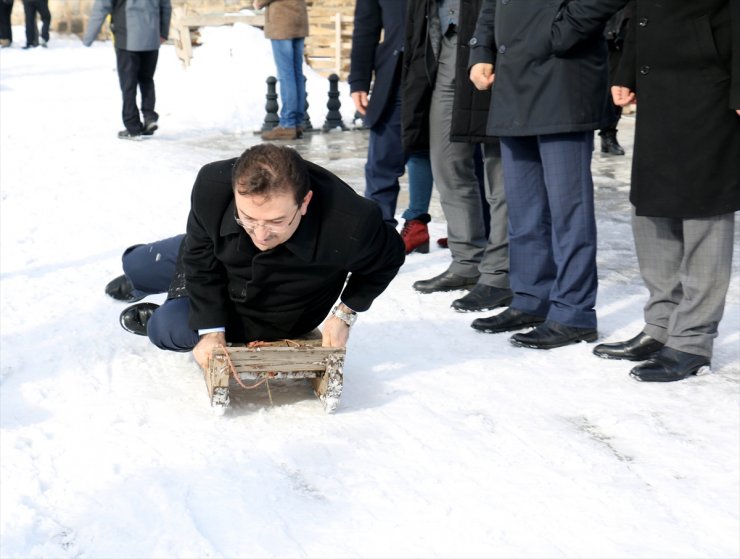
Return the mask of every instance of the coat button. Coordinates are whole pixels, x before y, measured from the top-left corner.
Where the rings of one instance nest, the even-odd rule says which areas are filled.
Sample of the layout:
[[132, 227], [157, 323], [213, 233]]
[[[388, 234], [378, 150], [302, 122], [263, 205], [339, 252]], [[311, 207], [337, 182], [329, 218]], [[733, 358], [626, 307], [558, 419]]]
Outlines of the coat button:
[[643, 17], [642, 19], [641, 17], [638, 23], [640, 27], [646, 27], [648, 24], [648, 18]]
[[650, 66], [648, 65], [643, 65], [640, 69], [640, 74], [643, 75], [647, 75], [650, 71]]
[[500, 54], [504, 54], [506, 51], [506, 46], [504, 45], [500, 45], [498, 51]]
[[474, 46], [478, 44], [477, 38], [473, 37], [468, 41], [469, 46]]

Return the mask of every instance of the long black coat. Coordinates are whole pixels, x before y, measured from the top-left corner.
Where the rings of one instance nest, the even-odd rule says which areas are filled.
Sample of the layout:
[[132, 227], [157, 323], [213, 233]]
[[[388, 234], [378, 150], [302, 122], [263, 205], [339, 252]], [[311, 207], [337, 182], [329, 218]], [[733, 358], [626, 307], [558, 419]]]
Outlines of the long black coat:
[[607, 50], [603, 32], [604, 26], [611, 16], [626, 4], [626, 0], [503, 0], [484, 0], [474, 35], [471, 41], [470, 65], [481, 62], [494, 64], [495, 79], [492, 91], [492, 109], [489, 113], [487, 133], [500, 136], [527, 136], [600, 129], [605, 122], [608, 89]]
[[190, 301], [190, 326], [195, 330], [225, 325], [227, 341], [240, 342], [294, 337], [312, 330], [322, 322], [341, 293], [341, 301], [356, 311], [367, 310], [375, 298], [384, 291], [404, 261], [405, 246], [395, 229], [383, 222], [380, 210], [374, 202], [364, 199], [333, 174], [307, 161], [313, 198], [295, 233], [285, 243], [263, 253], [255, 247], [247, 233], [236, 223], [231, 171], [236, 158], [209, 164], [201, 169], [194, 185], [183, 258], [187, 291]]
[[[372, 128], [391, 102], [395, 99], [400, 83], [400, 76], [403, 54], [404, 25], [406, 9], [406, 0], [357, 0], [355, 8], [354, 24], [348, 81], [351, 92], [361, 91], [370, 92], [372, 82], [372, 91], [364, 120], [365, 127]], [[383, 42], [379, 40], [383, 31]]]
[[[429, 111], [435, 82], [441, 33], [439, 22], [437, 0], [410, 0], [408, 11], [404, 49], [404, 67], [402, 77], [402, 123], [404, 148], [409, 152], [428, 149], [429, 137]], [[469, 41], [475, 28], [481, 0], [460, 0], [457, 28], [458, 39], [456, 57], [454, 102], [450, 136], [451, 141], [474, 142], [490, 142], [498, 140], [486, 134], [486, 122], [490, 105], [490, 91], [477, 91], [468, 78]]]
[[636, 91], [638, 104], [630, 199], [638, 215], [659, 217], [698, 218], [729, 213], [740, 210], [740, 118], [734, 110], [740, 108], [740, 0], [637, 0], [635, 15], [630, 21], [622, 59], [614, 82]]

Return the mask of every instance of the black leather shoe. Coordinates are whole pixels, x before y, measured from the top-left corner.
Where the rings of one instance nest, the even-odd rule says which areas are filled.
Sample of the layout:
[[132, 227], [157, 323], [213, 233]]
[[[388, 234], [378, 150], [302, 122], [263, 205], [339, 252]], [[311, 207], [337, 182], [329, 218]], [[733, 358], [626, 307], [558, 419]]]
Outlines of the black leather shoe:
[[462, 312], [484, 311], [503, 306], [508, 306], [512, 300], [513, 294], [511, 290], [507, 288], [501, 288], [478, 283], [465, 296], [452, 302], [451, 307], [457, 311]]
[[711, 364], [708, 357], [684, 352], [664, 346], [654, 357], [642, 364], [635, 367], [631, 370], [630, 375], [637, 380], [647, 382], [670, 382], [682, 380], [692, 375], [699, 375], [711, 373], [710, 368]]
[[620, 359], [634, 361], [643, 361], [651, 358], [665, 345], [644, 332], [640, 332], [639, 334], [631, 339], [622, 342], [608, 343], [603, 343], [594, 347], [593, 352], [596, 356], [607, 359]]
[[608, 130], [600, 132], [601, 140], [601, 152], [611, 155], [621, 156], [625, 155], [625, 151], [619, 143], [617, 139], [617, 130]]
[[123, 329], [134, 334], [145, 336], [147, 335], [147, 324], [153, 314], [159, 306], [152, 303], [139, 303], [126, 308], [121, 314], [119, 320]]
[[509, 307], [501, 313], [490, 317], [477, 319], [472, 322], [471, 327], [479, 331], [489, 333], [496, 333], [517, 330], [543, 323], [546, 319], [542, 316], [532, 315]]
[[105, 293], [114, 299], [125, 302], [131, 303], [136, 302], [144, 298], [146, 294], [134, 294], [134, 287], [125, 275], [121, 275], [108, 283], [105, 288]]
[[143, 130], [142, 130], [141, 134], [145, 136], [149, 136], [153, 135], [158, 128], [158, 121], [151, 119], [145, 119], [143, 126]]
[[472, 277], [466, 277], [460, 276], [449, 271], [446, 271], [439, 275], [427, 280], [420, 280], [413, 283], [413, 288], [420, 293], [428, 293], [469, 289], [473, 288], [477, 284], [478, 276]]
[[590, 328], [583, 328], [573, 327], [548, 320], [528, 332], [516, 334], [510, 338], [510, 342], [515, 346], [532, 348], [537, 349], [550, 349], [573, 344], [583, 341], [592, 342], [597, 339], [597, 330]]

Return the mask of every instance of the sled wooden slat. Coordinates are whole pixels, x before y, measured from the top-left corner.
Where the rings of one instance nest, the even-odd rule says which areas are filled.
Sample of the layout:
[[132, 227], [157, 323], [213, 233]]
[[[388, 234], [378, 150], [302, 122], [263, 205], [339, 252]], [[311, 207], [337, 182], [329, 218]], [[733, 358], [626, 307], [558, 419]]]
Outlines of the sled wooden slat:
[[315, 339], [283, 340], [276, 342], [264, 343], [257, 347], [235, 346], [215, 349], [204, 375], [212, 407], [224, 412], [229, 402], [228, 394], [230, 389], [239, 387], [237, 381], [233, 379], [229, 360], [240, 380], [253, 382], [265, 379], [308, 379], [312, 381], [314, 391], [323, 404], [326, 411], [331, 413], [338, 405], [343, 382], [343, 369], [345, 349], [321, 347], [321, 338]]

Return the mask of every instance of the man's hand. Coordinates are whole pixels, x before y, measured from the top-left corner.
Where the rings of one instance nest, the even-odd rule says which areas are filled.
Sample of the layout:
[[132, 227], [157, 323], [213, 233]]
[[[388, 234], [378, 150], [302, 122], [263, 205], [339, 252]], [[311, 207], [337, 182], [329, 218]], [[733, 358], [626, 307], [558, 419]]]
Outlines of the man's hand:
[[366, 113], [366, 109], [368, 105], [368, 96], [367, 92], [363, 91], [357, 91], [350, 93], [356, 109], [363, 117]]
[[262, 4], [260, 0], [254, 0], [253, 6], [255, 10], [257, 10], [261, 9], [263, 5]]
[[322, 334], [322, 346], [327, 347], [331, 347], [342, 348], [346, 346], [348, 340], [350, 327], [342, 320], [331, 314], [324, 323]]
[[628, 88], [623, 86], [612, 86], [611, 89], [612, 98], [615, 105], [623, 107], [636, 102], [636, 97], [635, 93]]
[[214, 349], [218, 346], [226, 346], [225, 333], [223, 332], [213, 332], [201, 336], [199, 341], [193, 350], [194, 357], [200, 366], [205, 370], [208, 366], [208, 362]]
[[476, 88], [482, 91], [491, 89], [495, 78], [493, 65], [486, 63], [477, 63], [471, 67], [470, 74], [470, 79]]

